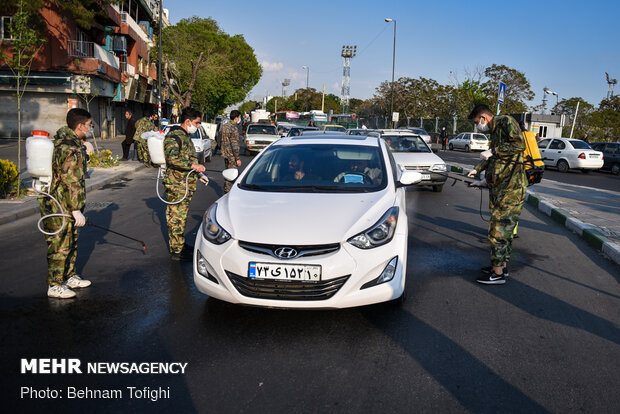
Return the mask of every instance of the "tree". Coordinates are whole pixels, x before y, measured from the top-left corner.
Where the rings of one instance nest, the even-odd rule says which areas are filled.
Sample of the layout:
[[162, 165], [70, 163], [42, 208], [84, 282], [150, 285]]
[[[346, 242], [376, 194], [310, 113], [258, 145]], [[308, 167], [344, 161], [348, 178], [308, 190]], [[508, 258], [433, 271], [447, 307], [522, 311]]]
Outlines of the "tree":
[[583, 122], [591, 128], [587, 132], [591, 131], [591, 135], [603, 140], [608, 141], [616, 140], [620, 135], [620, 96], [617, 95], [601, 101], [597, 110], [590, 113]]
[[18, 171], [17, 194], [20, 195], [21, 179], [21, 122], [22, 100], [28, 84], [30, 71], [36, 54], [43, 44], [44, 40], [38, 29], [37, 12], [28, 7], [25, 0], [19, 0], [17, 3], [17, 9], [11, 20], [9, 31], [11, 39], [10, 47], [0, 49], [0, 58], [10, 70], [16, 82], [16, 88], [15, 93], [17, 104], [18, 132]]
[[575, 124], [574, 136], [581, 136], [585, 134], [592, 134], [592, 128], [587, 125], [586, 123], [590, 115], [594, 108], [592, 105], [580, 97], [574, 97], [567, 99], [562, 99], [554, 106], [552, 111], [557, 114], [566, 116], [566, 124], [563, 129], [563, 136], [569, 136], [577, 107], [577, 103], [579, 102], [579, 107]]
[[531, 86], [524, 73], [512, 68], [502, 65], [493, 64], [485, 69], [484, 73], [486, 80], [483, 85], [484, 90], [490, 103], [497, 105], [497, 96], [500, 81], [506, 84], [506, 89], [505, 100], [501, 107], [502, 113], [518, 113], [525, 112], [527, 109], [525, 102], [534, 98], [534, 94], [531, 88]]
[[[163, 72], [174, 99], [183, 107], [194, 105], [208, 116], [216, 114], [228, 106], [243, 100], [248, 93], [261, 77], [262, 69], [257, 60], [253, 50], [241, 35], [230, 36], [222, 31], [214, 19], [194, 17], [180, 20], [176, 25], [165, 28], [162, 35]], [[157, 47], [150, 50], [153, 55], [157, 54]]]

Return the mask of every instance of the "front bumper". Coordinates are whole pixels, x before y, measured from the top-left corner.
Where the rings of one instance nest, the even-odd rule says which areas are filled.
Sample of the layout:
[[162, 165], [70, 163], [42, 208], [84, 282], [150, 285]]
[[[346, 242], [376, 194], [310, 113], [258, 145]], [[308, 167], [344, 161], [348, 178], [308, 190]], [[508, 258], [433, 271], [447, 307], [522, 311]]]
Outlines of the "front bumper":
[[[252, 252], [240, 247], [238, 241], [231, 240], [221, 245], [215, 245], [206, 241], [200, 231], [196, 238], [194, 257], [194, 281], [198, 290], [205, 294], [230, 303], [277, 308], [328, 309], [355, 307], [388, 301], [400, 297], [404, 291], [405, 281], [407, 238], [404, 234], [395, 234], [391, 242], [383, 246], [367, 250], [359, 249], [345, 242], [340, 244], [340, 249], [335, 252], [317, 256], [304, 257], [288, 260], [277, 259], [269, 255]], [[321, 286], [307, 282], [305, 286], [300, 286], [300, 282], [281, 281], [260, 283], [248, 277], [249, 262], [320, 265], [322, 270]], [[377, 278], [383, 271], [391, 259], [398, 256], [396, 273], [391, 281], [363, 289], [363, 285]], [[206, 260], [208, 276], [200, 274], [197, 267], [198, 253]], [[293, 299], [289, 293], [294, 291], [303, 293]], [[329, 295], [320, 294], [328, 290], [333, 292]], [[308, 297], [317, 294], [315, 298]]]

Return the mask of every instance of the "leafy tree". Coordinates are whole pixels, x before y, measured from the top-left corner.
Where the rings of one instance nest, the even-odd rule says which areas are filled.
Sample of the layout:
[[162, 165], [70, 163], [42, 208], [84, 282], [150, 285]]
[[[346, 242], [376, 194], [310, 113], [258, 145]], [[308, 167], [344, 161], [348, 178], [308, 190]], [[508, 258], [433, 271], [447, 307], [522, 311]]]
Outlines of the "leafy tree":
[[493, 65], [485, 69], [484, 73], [486, 78], [483, 88], [487, 96], [487, 100], [497, 106], [497, 95], [500, 81], [506, 84], [506, 93], [504, 102], [501, 107], [502, 113], [516, 113], [525, 112], [527, 109], [525, 102], [534, 98], [534, 94], [531, 88], [531, 86], [524, 73], [512, 68], [502, 65], [493, 64]]
[[256, 101], [247, 101], [240, 105], [238, 109], [241, 113], [248, 113], [253, 109], [255, 108], [257, 103], [260, 103]]
[[[212, 115], [231, 105], [243, 100], [248, 93], [261, 77], [262, 69], [257, 60], [253, 50], [241, 35], [230, 36], [222, 31], [214, 19], [193, 17], [179, 21], [176, 25], [165, 28], [162, 34], [163, 71], [170, 89], [176, 101], [183, 107], [193, 105], [207, 114]], [[154, 56], [158, 53], [156, 46], [150, 51]]]
[[582, 98], [578, 97], [574, 97], [567, 99], [562, 99], [553, 107], [552, 111], [557, 114], [565, 115], [567, 122], [562, 131], [563, 136], [569, 136], [575, 114], [577, 108], [577, 104], [579, 101], [579, 108], [575, 124], [574, 136], [582, 136], [586, 134], [592, 134], [593, 130], [586, 123], [590, 115], [594, 109], [594, 106], [589, 103]]
[[584, 121], [590, 128], [585, 132], [591, 132], [590, 135], [605, 141], [610, 141], [617, 140], [620, 135], [620, 96], [616, 95], [608, 99], [604, 99], [601, 101], [597, 110], [590, 113]]

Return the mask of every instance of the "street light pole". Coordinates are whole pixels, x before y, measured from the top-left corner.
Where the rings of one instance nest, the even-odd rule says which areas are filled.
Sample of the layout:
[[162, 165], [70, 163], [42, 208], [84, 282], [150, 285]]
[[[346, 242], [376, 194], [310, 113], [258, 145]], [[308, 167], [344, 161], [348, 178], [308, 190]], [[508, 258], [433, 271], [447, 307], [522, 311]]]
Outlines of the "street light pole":
[[306, 69], [307, 71], [307, 82], [306, 89], [309, 89], [309, 66], [302, 66], [302, 69]]
[[393, 116], [394, 110], [393, 112], [394, 96], [394, 84], [395, 62], [395, 54], [396, 32], [396, 20], [394, 19], [389, 18], [385, 18], [385, 22], [394, 22], [394, 26], [393, 47], [393, 60], [392, 75], [391, 92], [391, 96], [390, 115], [392, 119], [392, 129], [394, 126]]
[[160, 130], [162, 129], [161, 125], [162, 111], [162, 75], [161, 71], [162, 63], [162, 20], [163, 4], [163, 0], [159, 0], [159, 6], [158, 41], [159, 45], [158, 50], [158, 126]]

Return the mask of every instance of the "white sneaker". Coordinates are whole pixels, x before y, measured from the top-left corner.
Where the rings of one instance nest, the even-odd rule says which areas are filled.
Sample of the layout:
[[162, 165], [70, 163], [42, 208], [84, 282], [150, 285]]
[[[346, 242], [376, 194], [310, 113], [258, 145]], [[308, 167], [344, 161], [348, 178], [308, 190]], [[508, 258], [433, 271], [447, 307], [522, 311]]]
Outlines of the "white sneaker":
[[68, 287], [73, 289], [87, 287], [91, 285], [91, 283], [89, 280], [85, 280], [81, 279], [78, 275], [74, 275], [65, 282]]
[[48, 297], [61, 298], [71, 298], [76, 296], [75, 292], [65, 285], [53, 285], [55, 286], [49, 285], [47, 293]]

